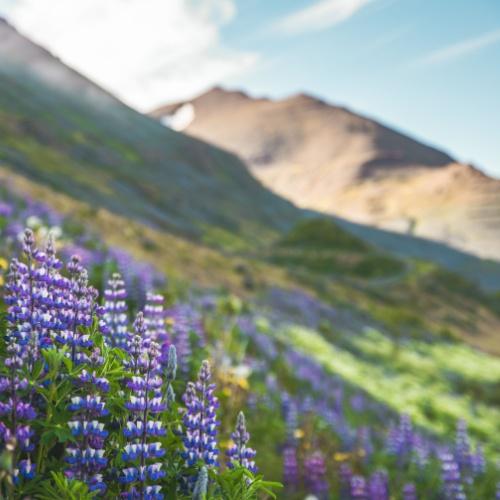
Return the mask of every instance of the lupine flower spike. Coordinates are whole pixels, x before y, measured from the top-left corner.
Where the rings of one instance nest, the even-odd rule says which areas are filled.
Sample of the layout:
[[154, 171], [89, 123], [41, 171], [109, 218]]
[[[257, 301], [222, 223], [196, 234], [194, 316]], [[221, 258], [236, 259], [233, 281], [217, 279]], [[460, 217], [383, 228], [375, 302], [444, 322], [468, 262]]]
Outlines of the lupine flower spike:
[[123, 432], [128, 442], [122, 454], [122, 458], [128, 465], [122, 472], [120, 480], [126, 487], [121, 497], [131, 500], [160, 500], [164, 498], [160, 486], [155, 483], [166, 475], [159, 459], [165, 455], [165, 451], [157, 439], [167, 433], [158, 416], [167, 409], [161, 393], [163, 382], [159, 374], [159, 349], [157, 344], [145, 336], [146, 330], [143, 314], [139, 313], [134, 323], [135, 336], [130, 340], [128, 349], [130, 356], [128, 367], [133, 376], [125, 383], [130, 392], [130, 399], [125, 405], [130, 415]]
[[126, 301], [127, 295], [124, 281], [119, 273], [114, 273], [108, 282], [108, 286], [104, 292], [104, 311], [103, 318], [106, 325], [106, 338], [109, 344], [114, 347], [119, 347], [126, 350], [129, 338], [128, 325], [128, 309]]
[[107, 466], [107, 459], [104, 455], [104, 443], [108, 433], [100, 420], [109, 414], [102, 396], [109, 391], [109, 384], [107, 379], [96, 376], [96, 371], [103, 362], [99, 349], [95, 348], [90, 357], [89, 362], [90, 372], [85, 369], [78, 375], [76, 383], [81, 389], [81, 396], [74, 396], [69, 407], [73, 414], [72, 418], [68, 423], [75, 441], [68, 447], [66, 460], [69, 465], [66, 475], [70, 478], [78, 479], [88, 484], [90, 491], [98, 491], [102, 493], [106, 489], [101, 472]]
[[183, 399], [186, 408], [183, 417], [183, 422], [185, 430], [184, 439], [184, 451], [182, 455], [188, 468], [201, 461], [208, 467], [218, 467], [218, 451], [216, 439], [218, 423], [216, 413], [219, 405], [217, 397], [214, 395], [215, 385], [210, 383], [211, 374], [209, 362], [205, 360], [200, 368], [197, 381], [188, 383]]
[[246, 428], [246, 423], [244, 414], [241, 411], [238, 415], [235, 431], [231, 435], [234, 444], [227, 452], [229, 459], [228, 466], [233, 469], [235, 463], [246, 468], [254, 474], [258, 471], [254, 460], [256, 454], [255, 450], [247, 446], [250, 436]]
[[144, 308], [144, 315], [147, 331], [146, 333], [148, 337], [157, 342], [160, 347], [161, 356], [160, 359], [162, 363], [166, 362], [168, 358], [168, 352], [170, 341], [165, 325], [165, 313], [163, 305], [164, 297], [159, 294], [148, 293], [146, 297], [146, 304]]
[[299, 479], [299, 471], [298, 466], [297, 455], [295, 446], [286, 446], [283, 450], [283, 482], [286, 488], [292, 490], [298, 485]]
[[323, 499], [327, 498], [328, 486], [326, 479], [326, 467], [324, 457], [322, 453], [317, 451], [307, 457], [304, 462], [305, 474], [305, 479], [310, 492], [317, 496], [319, 499]]

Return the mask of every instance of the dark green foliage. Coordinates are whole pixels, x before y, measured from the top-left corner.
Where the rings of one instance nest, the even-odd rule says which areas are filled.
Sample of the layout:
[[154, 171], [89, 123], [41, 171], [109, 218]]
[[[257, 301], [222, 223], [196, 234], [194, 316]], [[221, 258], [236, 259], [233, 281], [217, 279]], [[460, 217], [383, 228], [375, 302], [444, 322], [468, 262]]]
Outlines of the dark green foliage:
[[324, 218], [305, 219], [297, 224], [278, 243], [278, 247], [293, 248], [297, 248], [313, 250], [339, 250], [359, 252], [368, 251], [370, 247], [365, 242], [342, 229], [334, 222], [330, 219]]
[[386, 278], [396, 276], [405, 271], [405, 264], [400, 260], [378, 251], [342, 229], [330, 219], [322, 218], [302, 220], [271, 249], [269, 258], [274, 263], [288, 268], [293, 272], [301, 268], [318, 275], [331, 276], [344, 276], [365, 279]]

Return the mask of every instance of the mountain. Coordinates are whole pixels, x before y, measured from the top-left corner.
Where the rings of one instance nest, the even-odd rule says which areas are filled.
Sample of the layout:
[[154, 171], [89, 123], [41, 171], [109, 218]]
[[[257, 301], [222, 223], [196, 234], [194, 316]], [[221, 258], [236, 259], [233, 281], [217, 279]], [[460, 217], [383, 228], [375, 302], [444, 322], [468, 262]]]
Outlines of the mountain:
[[496, 258], [500, 257], [500, 182], [487, 176], [472, 166], [459, 163], [447, 154], [417, 141], [379, 123], [342, 107], [335, 106], [309, 95], [301, 94], [282, 100], [249, 97], [246, 93], [216, 87], [194, 99], [161, 107], [150, 113], [165, 124], [237, 153], [248, 163], [253, 174], [272, 190], [302, 207], [337, 215], [352, 221], [441, 241], [460, 249], [485, 257]]
[[[469, 344], [499, 355], [497, 335], [500, 317], [494, 297], [484, 290], [499, 290], [500, 264], [478, 258], [437, 243], [358, 224], [297, 207], [262, 186], [235, 155], [193, 137], [166, 128], [156, 120], [138, 113], [18, 33], [4, 21], [0, 21], [0, 185], [46, 202], [72, 219], [77, 234], [79, 225], [86, 225], [108, 245], [126, 249], [140, 260], [150, 262], [168, 276], [171, 289], [186, 292], [188, 285], [230, 290], [253, 298], [274, 288], [309, 293], [336, 307], [350, 330], [358, 332], [363, 325], [379, 326], [396, 337], [402, 328], [422, 339], [464, 340]], [[440, 155], [412, 145], [419, 156], [439, 169]], [[183, 110], [185, 123], [194, 116], [188, 107]]]
[[155, 121], [129, 108], [109, 93], [65, 65], [47, 51], [24, 37], [5, 21], [0, 22], [0, 164], [78, 199], [154, 226], [196, 239], [210, 242], [229, 237], [233, 244], [242, 245], [291, 226], [301, 214], [292, 204], [268, 191], [248, 171], [245, 166], [236, 156], [202, 141], [165, 128]]
[[[164, 127], [155, 120], [136, 112], [122, 103], [111, 94], [71, 69], [47, 51], [20, 34], [4, 20], [0, 20], [0, 172], [3, 178], [30, 180], [30, 189], [47, 198], [46, 192], [33, 188], [37, 186], [48, 188], [47, 192], [63, 195], [89, 207], [89, 223], [96, 223], [99, 209], [117, 215], [120, 226], [126, 220], [157, 230], [163, 235], [176, 235], [174, 248], [182, 248], [181, 253], [197, 255], [194, 245], [186, 246], [179, 243], [179, 238], [186, 238], [196, 243], [231, 251], [239, 251], [265, 244], [287, 231], [304, 217], [316, 216], [314, 212], [301, 210], [263, 187], [236, 156], [202, 141]], [[338, 219], [338, 223], [347, 230], [381, 248], [399, 256], [430, 260], [459, 273], [488, 289], [498, 289], [500, 281], [500, 266], [425, 240], [379, 230]], [[230, 96], [235, 102], [254, 101], [242, 94], [212, 91], [211, 96]], [[124, 226], [113, 231], [113, 241], [122, 233], [122, 244], [130, 239]], [[193, 115], [193, 107], [186, 106], [180, 115], [185, 124]], [[443, 155], [426, 153], [424, 149], [420, 154], [437, 164]], [[157, 244], [162, 247], [169, 245], [163, 236]], [[160, 259], [160, 252], [153, 252], [152, 260]], [[61, 203], [60, 210], [71, 203]], [[266, 105], [272, 101], [260, 100]], [[216, 260], [213, 253], [209, 259]]]

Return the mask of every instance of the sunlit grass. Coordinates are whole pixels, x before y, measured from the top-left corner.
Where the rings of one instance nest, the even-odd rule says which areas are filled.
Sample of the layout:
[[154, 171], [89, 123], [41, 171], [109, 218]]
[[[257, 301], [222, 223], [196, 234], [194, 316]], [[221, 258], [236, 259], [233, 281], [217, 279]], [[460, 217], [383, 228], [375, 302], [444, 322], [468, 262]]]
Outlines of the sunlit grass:
[[464, 346], [438, 344], [434, 346], [413, 342], [395, 347], [394, 343], [375, 330], [369, 330], [352, 341], [366, 357], [362, 355], [357, 356], [345, 349], [341, 349], [329, 343], [316, 331], [294, 325], [289, 325], [270, 333], [282, 341], [317, 360], [327, 369], [363, 389], [373, 397], [399, 412], [405, 412], [411, 415], [416, 424], [442, 436], [449, 436], [453, 431], [457, 420], [464, 417], [469, 423], [471, 432], [475, 437], [487, 441], [488, 453], [495, 454], [500, 446], [500, 408], [476, 401], [468, 395], [455, 393], [446, 372], [453, 370], [463, 378], [494, 382], [500, 372], [500, 360], [474, 351]]

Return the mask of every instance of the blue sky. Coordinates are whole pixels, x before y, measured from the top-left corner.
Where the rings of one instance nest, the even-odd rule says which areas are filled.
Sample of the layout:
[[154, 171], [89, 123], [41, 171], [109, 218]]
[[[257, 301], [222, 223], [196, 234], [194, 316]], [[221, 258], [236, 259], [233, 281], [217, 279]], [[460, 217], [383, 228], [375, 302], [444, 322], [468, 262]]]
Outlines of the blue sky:
[[162, 103], [192, 96], [217, 83], [245, 90], [254, 95], [265, 95], [279, 98], [293, 93], [305, 91], [373, 117], [447, 151], [462, 161], [471, 162], [490, 173], [500, 177], [500, 0], [110, 0], [0, 0], [0, 11], [21, 31], [50, 49], [64, 60], [139, 109], [145, 110]]
[[342, 22], [319, 26], [308, 15], [299, 31], [297, 14], [295, 29], [286, 31], [282, 19], [315, 3], [299, 0], [270, 2], [265, 0], [241, 0], [237, 2], [238, 16], [221, 30], [229, 45], [244, 51], [255, 51], [263, 55], [254, 68], [245, 74], [227, 79], [231, 84], [257, 94], [268, 94], [278, 97], [305, 90], [383, 121], [446, 150], [463, 161], [469, 161], [500, 177], [500, 0], [375, 0], [367, 3]]

